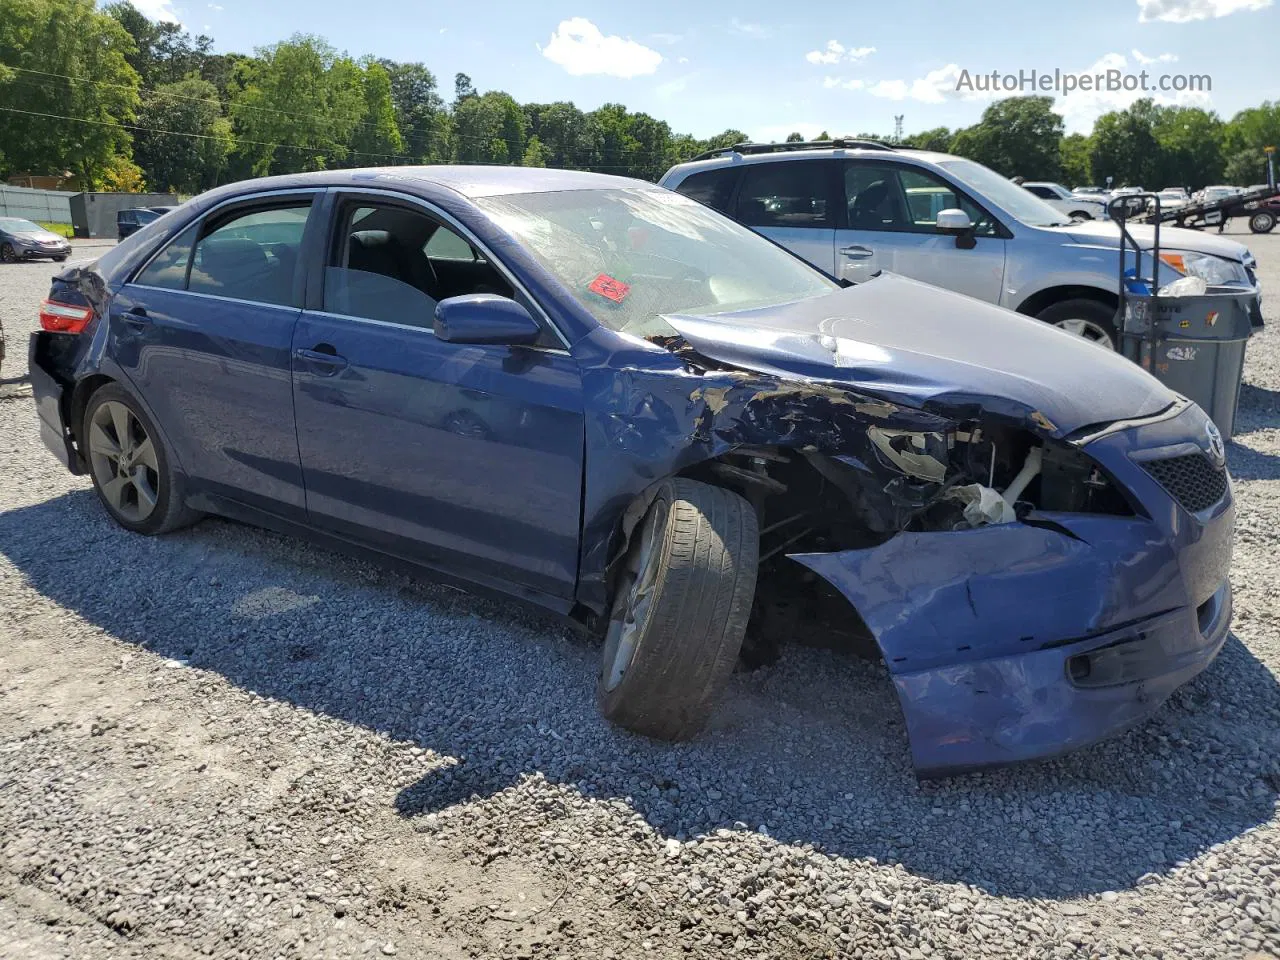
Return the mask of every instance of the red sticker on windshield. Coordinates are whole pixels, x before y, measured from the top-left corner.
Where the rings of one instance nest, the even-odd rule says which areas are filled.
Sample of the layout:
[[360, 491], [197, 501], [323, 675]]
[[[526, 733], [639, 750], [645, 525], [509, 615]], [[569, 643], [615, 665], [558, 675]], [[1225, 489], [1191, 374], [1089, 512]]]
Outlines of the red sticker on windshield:
[[588, 289], [592, 292], [604, 297], [616, 303], [621, 303], [628, 294], [631, 289], [630, 285], [602, 273], [597, 276], [589, 285]]

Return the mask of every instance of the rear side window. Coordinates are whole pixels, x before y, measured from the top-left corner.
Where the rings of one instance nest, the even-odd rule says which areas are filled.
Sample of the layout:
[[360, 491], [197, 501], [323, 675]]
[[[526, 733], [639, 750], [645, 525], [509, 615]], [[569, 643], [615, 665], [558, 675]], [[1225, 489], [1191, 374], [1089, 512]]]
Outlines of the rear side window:
[[722, 212], [728, 212], [738, 169], [725, 168], [696, 173], [683, 180], [674, 189], [681, 194]]
[[135, 283], [164, 289], [181, 290], [186, 289], [187, 271], [191, 253], [199, 228], [199, 223], [190, 227], [176, 238], [157, 255], [135, 279]]
[[222, 221], [195, 244], [187, 287], [189, 291], [269, 304], [288, 305], [293, 301], [293, 280], [310, 205], [309, 201], [305, 203], [243, 213]]
[[819, 162], [790, 161], [750, 165], [743, 171], [737, 204], [737, 219], [750, 226], [765, 227], [825, 227], [831, 225], [829, 165]]

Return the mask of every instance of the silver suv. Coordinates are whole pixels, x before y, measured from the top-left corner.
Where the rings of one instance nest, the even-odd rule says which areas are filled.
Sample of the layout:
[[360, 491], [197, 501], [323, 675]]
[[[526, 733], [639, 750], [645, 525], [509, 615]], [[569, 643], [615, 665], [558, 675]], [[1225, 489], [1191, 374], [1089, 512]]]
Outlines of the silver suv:
[[[837, 278], [860, 282], [883, 269], [988, 301], [1049, 322], [1114, 350], [1118, 342], [1114, 318], [1118, 302], [1120, 232], [1113, 221], [1074, 222], [1015, 183], [974, 161], [950, 155], [892, 147], [873, 141], [833, 141], [802, 144], [742, 144], [707, 154], [668, 170], [660, 184], [714, 207], [762, 233]], [[1254, 293], [1254, 323], [1261, 323], [1260, 296], [1252, 253], [1240, 242], [1168, 227], [1162, 231], [1161, 286], [1188, 274], [1204, 278], [1209, 284], [1236, 286]], [[1152, 247], [1152, 228], [1134, 225], [1129, 231], [1146, 249]]]

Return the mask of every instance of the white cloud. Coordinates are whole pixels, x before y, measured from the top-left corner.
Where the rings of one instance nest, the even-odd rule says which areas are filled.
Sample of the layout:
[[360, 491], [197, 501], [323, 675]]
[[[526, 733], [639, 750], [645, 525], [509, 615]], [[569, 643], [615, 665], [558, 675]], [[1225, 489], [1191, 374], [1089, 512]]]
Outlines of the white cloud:
[[668, 99], [685, 91], [690, 81], [696, 79], [698, 72], [694, 71], [657, 85], [654, 92], [663, 99]]
[[1139, 65], [1146, 66], [1158, 63], [1168, 63], [1177, 62], [1179, 58], [1176, 54], [1166, 53], [1153, 57], [1145, 55], [1140, 51], [1135, 48], [1131, 51], [1134, 58]]
[[1257, 11], [1271, 6], [1274, 0], [1137, 0], [1140, 22], [1161, 21], [1180, 23], [1224, 17], [1242, 11]]
[[136, 0], [134, 6], [143, 14], [151, 20], [177, 23], [181, 22], [172, 4], [172, 0]]
[[689, 63], [689, 57], [680, 56], [677, 61], [678, 64], [685, 64]]
[[[948, 99], [964, 99], [956, 88], [962, 70], [955, 64], [949, 64], [910, 82], [898, 79], [892, 80], [882, 80], [865, 88], [872, 96], [898, 101], [910, 99], [924, 103], [935, 104], [943, 103]], [[862, 89], [862, 86], [846, 86], [850, 89]]]
[[845, 81], [842, 77], [829, 76], [824, 78], [823, 83], [824, 88], [829, 89], [840, 88], [852, 90], [863, 90], [866, 86], [866, 82], [857, 78]]
[[614, 35], [604, 35], [596, 25], [585, 18], [576, 17], [560, 22], [545, 48], [540, 48], [544, 57], [561, 66], [571, 75], [578, 76], [601, 74], [624, 78], [654, 73], [663, 60], [662, 54], [633, 40]]
[[824, 50], [815, 50], [807, 53], [804, 59], [813, 64], [825, 64], [829, 65], [837, 63], [841, 60], [845, 52], [844, 46], [835, 40], [829, 40]]
[[[1088, 132], [1097, 118], [1107, 112], [1123, 110], [1139, 99], [1149, 98], [1161, 106], [1194, 106], [1208, 109], [1212, 107], [1212, 96], [1204, 91], [1189, 91], [1167, 94], [1150, 91], [1074, 91], [1068, 96], [1056, 96], [1054, 110], [1064, 117], [1066, 132]], [[1125, 73], [1132, 72], [1127, 58], [1122, 53], [1109, 53], [1079, 73], [1097, 75], [1112, 69]]]
[[772, 36], [772, 30], [768, 27], [759, 23], [742, 21], [736, 17], [732, 17], [729, 28], [736, 33], [756, 39], [767, 39]]
[[876, 52], [876, 47], [861, 47], [849, 49], [836, 40], [829, 40], [823, 50], [814, 50], [807, 53], [804, 57], [809, 63], [819, 65], [833, 65], [844, 60], [851, 62], [857, 62]]
[[685, 39], [685, 35], [680, 33], [660, 32], [649, 35], [653, 41], [667, 45], [672, 45], [680, 42]]

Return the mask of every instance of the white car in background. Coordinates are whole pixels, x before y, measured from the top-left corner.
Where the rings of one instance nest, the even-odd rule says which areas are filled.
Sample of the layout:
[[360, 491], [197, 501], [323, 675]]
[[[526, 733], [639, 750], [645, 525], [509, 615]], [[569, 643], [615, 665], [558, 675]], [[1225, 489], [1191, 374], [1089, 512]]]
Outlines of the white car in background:
[[1211, 203], [1228, 199], [1238, 194], [1239, 188], [1233, 186], [1221, 185], [1214, 185], [1212, 186], [1207, 186], [1200, 192], [1199, 197], [1202, 203]]
[[1172, 210], [1186, 205], [1190, 202], [1190, 198], [1185, 189], [1181, 188], [1166, 188], [1157, 193], [1160, 199], [1162, 210]]
[[1076, 194], [1060, 184], [1049, 182], [1026, 182], [1021, 185], [1029, 191], [1072, 219], [1078, 221], [1104, 219], [1108, 217], [1106, 202], [1102, 199]]

